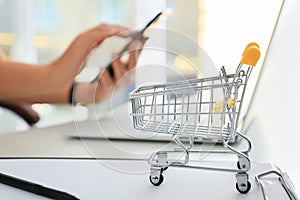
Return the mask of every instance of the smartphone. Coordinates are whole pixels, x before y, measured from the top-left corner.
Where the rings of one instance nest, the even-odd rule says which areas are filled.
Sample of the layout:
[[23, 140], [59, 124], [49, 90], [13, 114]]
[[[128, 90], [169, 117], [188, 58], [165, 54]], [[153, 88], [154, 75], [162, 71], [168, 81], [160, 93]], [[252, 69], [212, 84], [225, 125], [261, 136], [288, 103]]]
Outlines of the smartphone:
[[[118, 54], [119, 56], [127, 51], [128, 51], [129, 46], [134, 40], [138, 40], [142, 41], [144, 37], [143, 35], [147, 28], [148, 28], [158, 20], [159, 18], [163, 13], [164, 12], [161, 12], [157, 14], [152, 20], [148, 22], [146, 26], [142, 29], [134, 36], [132, 38], [122, 49]], [[114, 72], [112, 67], [112, 63], [109, 63], [106, 67], [106, 71], [107, 69], [109, 73], [112, 78], [114, 78]], [[92, 83], [97, 82], [99, 74], [90, 82]]]

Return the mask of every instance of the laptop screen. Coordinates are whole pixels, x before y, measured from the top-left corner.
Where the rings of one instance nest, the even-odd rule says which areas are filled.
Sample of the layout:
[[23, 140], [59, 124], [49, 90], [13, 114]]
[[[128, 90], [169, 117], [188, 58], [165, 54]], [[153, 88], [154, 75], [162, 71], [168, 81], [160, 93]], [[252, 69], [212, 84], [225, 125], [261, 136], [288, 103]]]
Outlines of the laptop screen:
[[[185, 78], [189, 78], [197, 71], [203, 72], [204, 78], [213, 75], [218, 75], [220, 68], [224, 66], [228, 74], [234, 73], [242, 57], [243, 52], [248, 43], [255, 42], [260, 46], [261, 56], [257, 64], [252, 71], [251, 75], [248, 82], [239, 119], [239, 129], [244, 129], [248, 122], [244, 123], [254, 95], [256, 86], [264, 66], [264, 62], [269, 48], [284, 1], [285, 0], [248, 0], [244, 1], [234, 0], [213, 0], [189, 1], [190, 5], [186, 5], [178, 0], [167, 1], [168, 6], [172, 7], [174, 11], [167, 21], [167, 26], [168, 30], [174, 30], [197, 42], [201, 49], [216, 68], [212, 70], [210, 65], [209, 73], [207, 73], [207, 62], [201, 62], [201, 53], [192, 48], [190, 43], [185, 40], [180, 44], [178, 37], [175, 43], [173, 37], [167, 37], [167, 45], [168, 49], [174, 49], [178, 52], [182, 52], [181, 56], [195, 65], [199, 65], [198, 69], [189, 71], [183, 67], [184, 63], [183, 59], [176, 63], [179, 60], [171, 54], [168, 59], [168, 65], [175, 65], [177, 74], [185, 74]], [[168, 78], [169, 81], [175, 78]]]

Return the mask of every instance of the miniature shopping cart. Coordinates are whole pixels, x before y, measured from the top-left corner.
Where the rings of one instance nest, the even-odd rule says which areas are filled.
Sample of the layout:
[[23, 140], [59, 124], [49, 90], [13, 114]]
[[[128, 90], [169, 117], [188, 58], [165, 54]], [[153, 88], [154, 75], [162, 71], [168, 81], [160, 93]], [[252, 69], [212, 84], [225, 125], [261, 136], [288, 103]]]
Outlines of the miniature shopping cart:
[[[251, 141], [242, 134], [237, 131], [237, 127], [245, 90], [253, 66], [255, 66], [260, 56], [259, 46], [255, 43], [250, 43], [245, 49], [241, 61], [234, 74], [227, 74], [223, 66], [219, 76], [200, 79], [196, 79], [180, 81], [164, 84], [160, 84], [144, 86], [139, 87], [130, 94], [130, 98], [132, 105], [132, 112], [133, 122], [135, 129], [171, 135], [173, 140], [179, 147], [171, 151], [163, 150], [153, 153], [149, 159], [150, 169], [150, 182], [156, 186], [160, 185], [164, 180], [163, 173], [168, 167], [183, 167], [213, 170], [227, 171], [236, 173], [236, 188], [241, 193], [247, 193], [251, 187], [247, 173], [250, 169], [251, 164], [248, 155], [251, 149]], [[209, 152], [236, 154], [238, 159], [236, 168], [209, 166], [201, 166], [190, 164], [190, 157], [191, 153], [200, 153], [200, 151], [192, 149], [196, 139], [200, 138], [205, 142], [222, 142], [225, 149], [221, 151], [213, 150]], [[236, 149], [231, 145], [238, 137], [245, 140], [248, 147], [245, 151]]]

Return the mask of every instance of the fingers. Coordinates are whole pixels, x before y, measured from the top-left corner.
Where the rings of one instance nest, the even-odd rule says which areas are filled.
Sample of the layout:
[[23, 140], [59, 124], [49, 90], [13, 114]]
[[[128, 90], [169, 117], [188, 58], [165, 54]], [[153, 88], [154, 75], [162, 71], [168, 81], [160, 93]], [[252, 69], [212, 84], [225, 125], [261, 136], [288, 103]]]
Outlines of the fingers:
[[[52, 63], [53, 65], [62, 76], [61, 79], [65, 80], [69, 80], [73, 79], [79, 72], [82, 69], [83, 65], [82, 65], [91, 51], [103, 42], [105, 39], [114, 35], [117, 35], [123, 32], [128, 32], [129, 30], [128, 28], [118, 25], [104, 24], [95, 27], [77, 36], [75, 40], [71, 44], [61, 57], [59, 57], [56, 61]], [[121, 34], [120, 37], [125, 37], [126, 34]]]
[[101, 87], [108, 87], [112, 85], [114, 85], [114, 79], [112, 78], [107, 70], [105, 70], [101, 73], [100, 74], [98, 80], [99, 78], [99, 85], [101, 85]]
[[113, 36], [124, 37], [129, 37], [133, 35], [135, 33], [132, 31], [130, 31], [130, 29], [123, 26], [110, 24], [102, 24], [94, 28], [89, 30], [84, 33], [83, 33], [77, 38], [78, 42], [77, 41], [78, 45], [77, 44], [78, 49], [81, 49], [82, 55], [77, 57], [80, 59], [85, 59], [90, 52], [98, 46], [106, 39], [109, 37]]
[[136, 65], [141, 52], [144, 45], [148, 38], [146, 38], [142, 41], [137, 40], [132, 42], [129, 46], [128, 53], [129, 57], [126, 61], [122, 61], [123, 54], [122, 56], [121, 56], [117, 54], [113, 54], [112, 57], [112, 68], [114, 72], [114, 77], [111, 77], [109, 72], [107, 71], [109, 70], [104, 70], [99, 76], [98, 80], [99, 80], [96, 93], [96, 102], [100, 102], [110, 97], [113, 93], [113, 91], [118, 89], [121, 87], [130, 83], [133, 74], [125, 74], [131, 71]]
[[126, 30], [128, 31], [123, 31], [118, 33], [117, 36], [125, 38], [131, 37], [135, 37], [133, 36], [137, 35], [138, 31], [134, 30]]
[[95, 102], [93, 103], [97, 103], [102, 102], [111, 97], [113, 93], [115, 85], [115, 82], [113, 78], [112, 78], [107, 70], [104, 70], [99, 76], [99, 82], [95, 84], [97, 84], [95, 96]]
[[132, 42], [129, 47], [129, 56], [130, 54], [127, 66], [128, 70], [130, 70], [136, 66], [138, 59], [141, 53], [143, 47], [146, 41], [146, 39], [142, 41], [137, 40]]
[[122, 78], [123, 75], [128, 71], [127, 67], [128, 66], [121, 61], [121, 57], [117, 54], [113, 54], [112, 57], [112, 66], [114, 74], [114, 78], [115, 82]]
[[102, 24], [82, 34], [82, 38], [83, 36], [85, 40], [86, 41], [90, 43], [90, 46], [88, 52], [100, 44], [107, 38], [115, 35], [121, 37], [126, 37], [130, 36], [130, 32], [128, 28], [119, 25], [107, 24]]
[[[142, 41], [136, 40], [134, 41], [129, 45], [128, 54], [123, 55], [119, 56], [114, 54], [113, 57], [112, 61], [112, 65], [115, 77], [114, 76], [115, 81], [117, 81], [124, 76], [124, 74], [133, 69], [136, 65], [141, 52], [144, 44], [147, 39], [146, 37], [146, 39]], [[126, 57], [130, 57], [129, 58], [124, 61], [125, 56]]]

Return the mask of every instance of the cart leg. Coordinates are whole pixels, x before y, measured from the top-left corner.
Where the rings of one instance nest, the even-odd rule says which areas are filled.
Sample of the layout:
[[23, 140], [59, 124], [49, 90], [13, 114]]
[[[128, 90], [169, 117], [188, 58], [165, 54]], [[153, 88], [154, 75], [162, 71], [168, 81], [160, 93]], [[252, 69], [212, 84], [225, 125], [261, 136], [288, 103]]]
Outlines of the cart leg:
[[[185, 156], [184, 161], [182, 162], [173, 162], [173, 164], [180, 165], [184, 165], [188, 163], [189, 161], [189, 155], [190, 151], [194, 144], [194, 138], [190, 135], [184, 137], [176, 135], [173, 135], [173, 141], [181, 148], [177, 149], [175, 147], [174, 151], [180, 152], [178, 151], [183, 151], [183, 152]], [[183, 138], [188, 138], [189, 144], [190, 145], [185, 146], [181, 140], [179, 140]]]
[[159, 186], [164, 180], [164, 178], [162, 174], [163, 172], [163, 168], [151, 166], [150, 171], [150, 175], [149, 179], [151, 183], [155, 186]]
[[[244, 153], [234, 148], [228, 144], [228, 141], [224, 141], [224, 146], [233, 152], [237, 154], [238, 160], [237, 166], [238, 168], [239, 169], [237, 174], [236, 175], [236, 188], [239, 192], [244, 194], [248, 193], [251, 188], [251, 184], [249, 181], [249, 176], [247, 173], [247, 171], [249, 171], [251, 167], [251, 162], [247, 153], [248, 152], [244, 152]], [[250, 146], [248, 150], [252, 149], [250, 148]]]
[[167, 165], [168, 164], [167, 157], [167, 152], [157, 152], [157, 164], [163, 166]]
[[[156, 152], [152, 157], [150, 163], [151, 164], [150, 171], [150, 175], [149, 179], [152, 184], [156, 186], [158, 186], [164, 181], [164, 177], [162, 174], [167, 168], [168, 164], [167, 157], [167, 152]], [[154, 159], [154, 158], [156, 158], [155, 162]]]
[[243, 152], [244, 154], [248, 154], [251, 150], [252, 148], [252, 144], [250, 140], [250, 139], [243, 134], [237, 131], [236, 132], [237, 136], [241, 137], [241, 138], [247, 142], [248, 148], [246, 150], [240, 151]]
[[251, 188], [251, 183], [249, 181], [249, 175], [245, 172], [240, 172], [236, 174], [236, 178], [237, 182], [236, 183], [236, 188], [240, 193], [245, 194], [249, 192]]
[[249, 171], [250, 169], [250, 160], [248, 159], [244, 156], [238, 155], [238, 160], [237, 165], [238, 169], [240, 169], [244, 171]]

